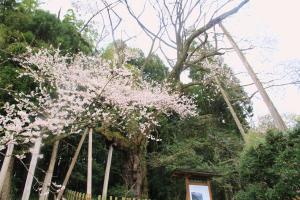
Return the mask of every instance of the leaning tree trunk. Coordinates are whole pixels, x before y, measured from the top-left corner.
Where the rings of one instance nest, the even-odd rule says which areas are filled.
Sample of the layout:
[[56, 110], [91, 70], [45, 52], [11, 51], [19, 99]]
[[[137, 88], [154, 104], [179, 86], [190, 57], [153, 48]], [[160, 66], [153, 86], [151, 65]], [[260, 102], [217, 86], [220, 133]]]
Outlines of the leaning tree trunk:
[[0, 192], [1, 192], [3, 188], [5, 183], [6, 175], [8, 172], [9, 167], [12, 159], [12, 155], [14, 147], [14, 144], [11, 142], [10, 142], [7, 147], [6, 153], [4, 159], [1, 169], [0, 176]]
[[13, 169], [14, 161], [14, 157], [12, 157], [9, 162], [4, 181], [4, 184], [2, 188], [0, 196], [0, 200], [11, 200], [11, 189], [12, 181]]
[[47, 172], [43, 183], [42, 190], [40, 194], [39, 200], [47, 200], [48, 198], [49, 193], [54, 169], [56, 161], [57, 153], [58, 151], [59, 141], [56, 141], [53, 146], [52, 151], [51, 157]]
[[38, 137], [35, 142], [34, 147], [32, 152], [32, 156], [29, 169], [28, 172], [26, 181], [25, 186], [23, 191], [22, 200], [29, 200], [30, 195], [31, 191], [31, 188], [37, 163], [40, 152], [40, 150], [42, 142], [42, 137]]
[[128, 158], [127, 159], [125, 165], [124, 171], [125, 175], [124, 177], [126, 185], [130, 188], [130, 192], [132, 192], [136, 198], [147, 198], [148, 194], [146, 173], [147, 169], [145, 158], [146, 151], [145, 148], [139, 148], [141, 149], [130, 150], [127, 153]]

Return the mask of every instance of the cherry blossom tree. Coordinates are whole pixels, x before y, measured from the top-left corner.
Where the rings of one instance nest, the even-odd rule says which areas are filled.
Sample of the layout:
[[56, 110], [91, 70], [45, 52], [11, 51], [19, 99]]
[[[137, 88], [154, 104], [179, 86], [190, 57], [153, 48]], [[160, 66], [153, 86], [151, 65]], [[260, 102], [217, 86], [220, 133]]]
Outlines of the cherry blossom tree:
[[[107, 124], [118, 129], [120, 133], [130, 141], [131, 138], [138, 138], [146, 144], [147, 138], [158, 139], [150, 134], [153, 127], [158, 125], [156, 117], [159, 113], [164, 114], [177, 113], [182, 117], [196, 114], [196, 107], [193, 103], [192, 99], [173, 92], [167, 85], [152, 84], [141, 79], [138, 72], [130, 68], [125, 62], [134, 55], [127, 54], [122, 64], [115, 67], [113, 62], [107, 61], [95, 56], [86, 56], [80, 53], [72, 57], [68, 55], [61, 55], [59, 50], [41, 50], [35, 53], [30, 48], [26, 54], [16, 59], [24, 69], [19, 76], [29, 76], [36, 82], [36, 89], [29, 94], [13, 94], [15, 98], [15, 104], [5, 104], [3, 109], [4, 115], [0, 115], [0, 122], [1, 130], [4, 134], [0, 141], [1, 149], [10, 144], [21, 145], [34, 142], [34, 146], [31, 150], [32, 157], [22, 199], [29, 199], [32, 182], [43, 138], [66, 135], [79, 132], [85, 127], [93, 127], [100, 124], [105, 128], [101, 131], [103, 135], [107, 135]], [[1, 175], [5, 174], [6, 169], [2, 167]], [[13, 150], [13, 145], [7, 153], [11, 154]], [[44, 195], [48, 194], [47, 190]]]

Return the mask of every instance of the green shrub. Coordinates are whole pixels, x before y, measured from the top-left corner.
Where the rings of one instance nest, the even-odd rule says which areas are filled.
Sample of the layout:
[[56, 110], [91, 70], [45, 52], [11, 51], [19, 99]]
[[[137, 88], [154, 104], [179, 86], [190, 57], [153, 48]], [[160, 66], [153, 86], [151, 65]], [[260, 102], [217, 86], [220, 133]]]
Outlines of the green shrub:
[[296, 129], [287, 133], [277, 132], [270, 132], [266, 134], [265, 142], [260, 143], [258, 146], [249, 148], [241, 155], [239, 167], [239, 173], [240, 173], [242, 189], [236, 194], [236, 199], [241, 200], [280, 200], [284, 199], [287, 200], [295, 198], [296, 196], [300, 194], [300, 129]]

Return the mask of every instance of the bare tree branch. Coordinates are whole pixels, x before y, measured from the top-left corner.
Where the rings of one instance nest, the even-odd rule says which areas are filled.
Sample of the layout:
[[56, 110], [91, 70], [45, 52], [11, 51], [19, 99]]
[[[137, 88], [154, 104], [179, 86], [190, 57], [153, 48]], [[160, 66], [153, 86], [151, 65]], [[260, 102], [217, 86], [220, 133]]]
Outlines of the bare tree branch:
[[92, 20], [94, 18], [104, 10], [108, 8], [109, 7], [113, 6], [113, 7], [117, 5], [120, 1], [121, 0], [118, 0], [114, 2], [109, 4], [105, 5], [105, 7], [99, 10], [90, 17], [80, 30], [79, 33], [81, 33], [89, 24]]
[[170, 74], [170, 78], [172, 79], [179, 80], [181, 71], [182, 71], [183, 67], [184, 64], [188, 56], [188, 52], [192, 43], [194, 40], [196, 38], [203, 33], [217, 24], [226, 18], [234, 14], [240, 10], [249, 0], [244, 0], [237, 6], [230, 10], [211, 20], [208, 23], [202, 27], [192, 32], [191, 34], [185, 41], [179, 57], [176, 59], [178, 59], [171, 73]]

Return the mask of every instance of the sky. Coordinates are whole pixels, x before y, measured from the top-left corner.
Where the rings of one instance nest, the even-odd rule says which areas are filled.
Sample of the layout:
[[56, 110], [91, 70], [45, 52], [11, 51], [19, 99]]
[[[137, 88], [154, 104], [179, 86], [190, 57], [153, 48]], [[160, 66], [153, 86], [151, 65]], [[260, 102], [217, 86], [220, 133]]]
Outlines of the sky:
[[[299, 49], [300, 45], [300, 29], [297, 25], [300, 18], [300, 13], [297, 8], [300, 8], [300, 0], [295, 0], [278, 1], [276, 0], [252, 0], [241, 12], [227, 20], [224, 24], [237, 41], [241, 39], [247, 39], [250, 43], [256, 47], [245, 55], [257, 74], [263, 82], [282, 78], [284, 73], [291, 70], [292, 66], [297, 66], [300, 70], [300, 64], [294, 61], [300, 59]], [[267, 90], [276, 107], [281, 114], [288, 113], [300, 114], [300, 109], [299, 105], [300, 99], [300, 86], [289, 85], [285, 87], [274, 87]], [[269, 113], [260, 96], [257, 94], [253, 100], [255, 118]], [[225, 58], [225, 61], [230, 64], [236, 72], [245, 72], [245, 69], [234, 52]], [[243, 74], [238, 76], [242, 84], [251, 83], [251, 79], [247, 75]], [[277, 84], [290, 82], [290, 77], [276, 81]], [[254, 86], [245, 89], [250, 94], [256, 90]]]
[[[300, 56], [299, 52], [300, 42], [300, 28], [296, 25], [299, 23], [300, 15], [299, 9], [300, 7], [300, 0], [287, 0], [283, 1], [277, 0], [252, 0], [236, 14], [225, 20], [223, 23], [228, 30], [232, 35], [241, 48], [245, 47], [254, 46], [254, 49], [245, 52], [248, 60], [263, 83], [270, 81], [269, 85], [286, 83], [291, 81], [290, 77], [285, 77], [282, 75], [290, 71], [294, 67], [298, 66], [300, 70]], [[267, 91], [276, 107], [281, 114], [295, 114], [300, 115], [300, 86], [289, 85], [282, 87], [271, 87]], [[252, 83], [250, 77], [246, 74], [246, 70], [235, 53], [233, 52], [225, 55], [225, 61], [234, 71], [240, 80], [242, 85]], [[57, 14], [60, 8], [63, 14], [66, 10], [72, 7], [70, 0], [44, 0], [41, 7], [53, 13]], [[256, 122], [259, 117], [269, 113], [259, 94], [256, 94], [253, 99], [254, 116], [253, 121]], [[255, 86], [249, 86], [244, 88], [249, 95], [256, 91]], [[141, 38], [140, 41], [135, 41], [135, 45], [140, 48], [146, 43]], [[131, 24], [127, 24], [127, 29], [135, 29]], [[230, 45], [225, 39], [225, 45], [229, 47]], [[272, 82], [273, 78], [277, 81]], [[151, 21], [151, 15], [148, 20]]]

